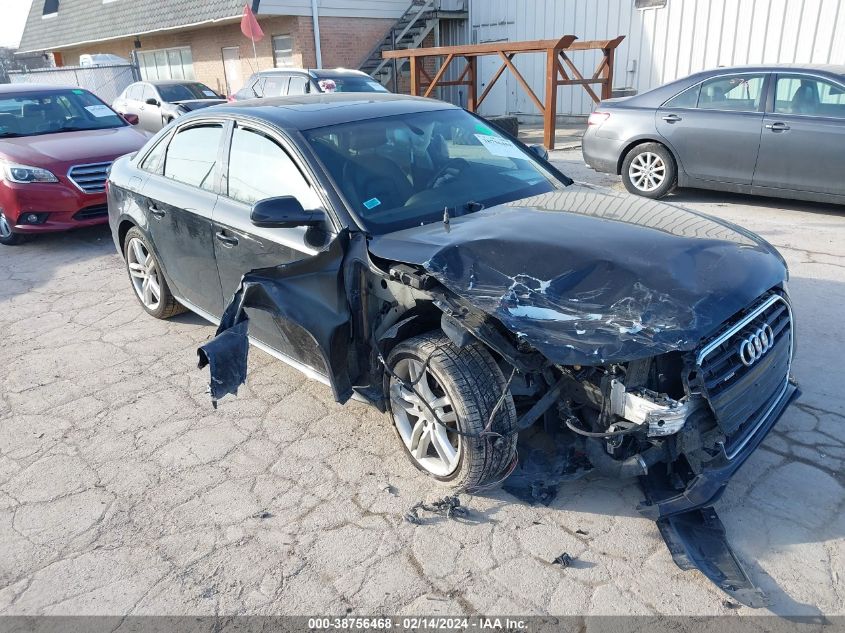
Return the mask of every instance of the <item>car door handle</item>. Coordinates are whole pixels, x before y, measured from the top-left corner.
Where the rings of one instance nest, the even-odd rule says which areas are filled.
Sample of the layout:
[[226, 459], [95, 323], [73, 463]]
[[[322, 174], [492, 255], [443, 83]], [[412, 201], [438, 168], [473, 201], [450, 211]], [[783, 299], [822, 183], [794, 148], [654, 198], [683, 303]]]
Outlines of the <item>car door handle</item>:
[[150, 212], [154, 217], [159, 218], [163, 218], [166, 213], [165, 211], [154, 204], [150, 204], [148, 208]]
[[677, 122], [682, 120], [682, 117], [679, 116], [675, 114], [669, 114], [662, 117], [663, 120], [669, 123], [672, 123]]
[[216, 232], [215, 236], [223, 245], [227, 247], [231, 247], [236, 246], [239, 242], [237, 238], [232, 236], [226, 235], [224, 232], [220, 231]]
[[776, 122], [770, 123], [765, 125], [766, 129], [769, 129], [776, 132], [789, 130], [790, 126], [782, 122]]

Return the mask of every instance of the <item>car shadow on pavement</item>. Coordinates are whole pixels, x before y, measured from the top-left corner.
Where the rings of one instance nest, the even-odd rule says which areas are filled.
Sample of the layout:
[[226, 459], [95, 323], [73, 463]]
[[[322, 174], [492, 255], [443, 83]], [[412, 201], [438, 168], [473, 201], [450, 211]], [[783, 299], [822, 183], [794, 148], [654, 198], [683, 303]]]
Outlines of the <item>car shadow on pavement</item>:
[[60, 233], [48, 233], [31, 237], [24, 242], [14, 246], [0, 245], [0, 304], [20, 295], [25, 294], [47, 283], [54, 278], [82, 276], [89, 276], [94, 283], [112, 275], [114, 263], [110, 256], [118, 257], [107, 225]]
[[845, 206], [831, 203], [826, 203], [735, 193], [702, 189], [680, 188], [662, 200], [668, 202], [683, 205], [689, 203], [715, 204], [719, 206], [736, 205], [742, 205], [829, 215], [832, 214], [845, 215]]

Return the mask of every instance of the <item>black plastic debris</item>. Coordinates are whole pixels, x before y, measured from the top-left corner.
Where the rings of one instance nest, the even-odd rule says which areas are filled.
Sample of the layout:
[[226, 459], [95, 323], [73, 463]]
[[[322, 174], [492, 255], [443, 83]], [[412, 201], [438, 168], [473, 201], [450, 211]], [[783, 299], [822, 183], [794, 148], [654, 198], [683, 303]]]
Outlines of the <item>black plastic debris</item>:
[[755, 608], [766, 606], [770, 603], [760, 589], [755, 586], [728, 543], [724, 526], [713, 508], [709, 507], [658, 519], [657, 525], [676, 564], [683, 570], [697, 569], [735, 600], [744, 605]]
[[249, 518], [261, 519], [265, 519], [272, 518], [273, 514], [266, 510], [262, 510], [250, 516], [252, 517]]
[[566, 568], [572, 565], [573, 559], [566, 551], [553, 560], [552, 563], [560, 566]]
[[424, 519], [420, 515], [420, 511], [424, 511], [429, 513], [447, 518], [454, 519], [462, 518], [468, 516], [470, 510], [465, 506], [461, 505], [460, 500], [457, 495], [452, 496], [447, 496], [440, 500], [435, 501], [429, 504], [422, 501], [416, 503], [407, 511], [404, 517], [407, 522], [417, 525], [424, 525]]

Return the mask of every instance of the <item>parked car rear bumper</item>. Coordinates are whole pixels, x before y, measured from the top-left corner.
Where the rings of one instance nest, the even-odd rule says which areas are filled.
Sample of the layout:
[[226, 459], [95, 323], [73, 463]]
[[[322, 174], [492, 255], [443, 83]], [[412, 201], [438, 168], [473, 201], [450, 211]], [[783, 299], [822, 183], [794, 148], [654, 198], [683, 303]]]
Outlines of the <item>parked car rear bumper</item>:
[[[61, 179], [59, 183], [24, 184], [0, 183], [0, 209], [15, 233], [32, 234], [64, 231], [107, 223], [108, 219], [105, 193], [85, 193]], [[30, 213], [39, 216], [36, 223], [31, 222], [26, 218]]]
[[610, 173], [616, 174], [618, 161], [620, 155], [624, 145], [624, 141], [613, 139], [600, 137], [589, 127], [582, 140], [582, 151], [585, 162], [589, 167], [599, 172]]

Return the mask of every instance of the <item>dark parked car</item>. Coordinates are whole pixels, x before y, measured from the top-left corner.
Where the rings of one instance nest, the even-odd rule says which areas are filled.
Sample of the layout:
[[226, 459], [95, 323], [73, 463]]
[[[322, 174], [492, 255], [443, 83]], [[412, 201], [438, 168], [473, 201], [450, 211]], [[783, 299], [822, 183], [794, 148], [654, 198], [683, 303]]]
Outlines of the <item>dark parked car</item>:
[[845, 151], [845, 66], [781, 65], [716, 69], [695, 74], [634, 97], [607, 100], [599, 104], [592, 115], [582, 144], [586, 164], [599, 171], [620, 174], [629, 192], [653, 198], [660, 198], [680, 186], [845, 204]]
[[355, 70], [338, 68], [334, 69], [307, 70], [303, 69], [277, 69], [261, 71], [252, 75], [243, 87], [231, 97], [230, 101], [239, 101], [257, 98], [265, 98], [285, 96], [293, 96], [314, 93], [357, 92], [389, 92], [381, 84], [365, 73]]
[[139, 81], [127, 87], [113, 103], [112, 107], [121, 114], [129, 114], [139, 116], [140, 127], [151, 132], [156, 132], [176, 118], [189, 112], [225, 102], [224, 98], [206, 85], [195, 81], [171, 80]]
[[15, 84], [0, 86], [0, 244], [10, 245], [19, 243], [27, 235], [68, 230], [107, 222], [105, 186], [107, 172], [115, 157], [141, 148], [147, 139], [92, 93], [79, 88]]
[[[717, 524], [710, 506], [798, 392], [790, 377], [793, 348], [793, 327], [785, 262], [767, 242], [740, 227], [678, 208], [574, 183], [529, 148], [500, 134], [480, 118], [440, 101], [390, 95], [316, 95], [251, 102], [188, 115], [155, 137], [139, 154], [116, 161], [110, 175], [109, 210], [114, 243], [125, 257], [129, 280], [145, 311], [164, 319], [186, 308], [219, 325], [217, 337], [199, 349], [202, 364], [210, 364], [212, 398], [235, 392], [246, 376], [248, 341], [331, 387], [339, 403], [356, 396], [391, 414], [401, 449], [419, 470], [454, 489], [480, 490], [506, 479], [507, 490], [546, 502], [559, 482], [589, 472], [642, 479], [650, 502], [641, 511], [662, 521], [677, 543], [696, 538]], [[731, 586], [743, 586], [742, 572], [732, 572]], [[692, 536], [684, 529], [707, 524]], [[712, 564], [723, 570], [727, 556]]]

